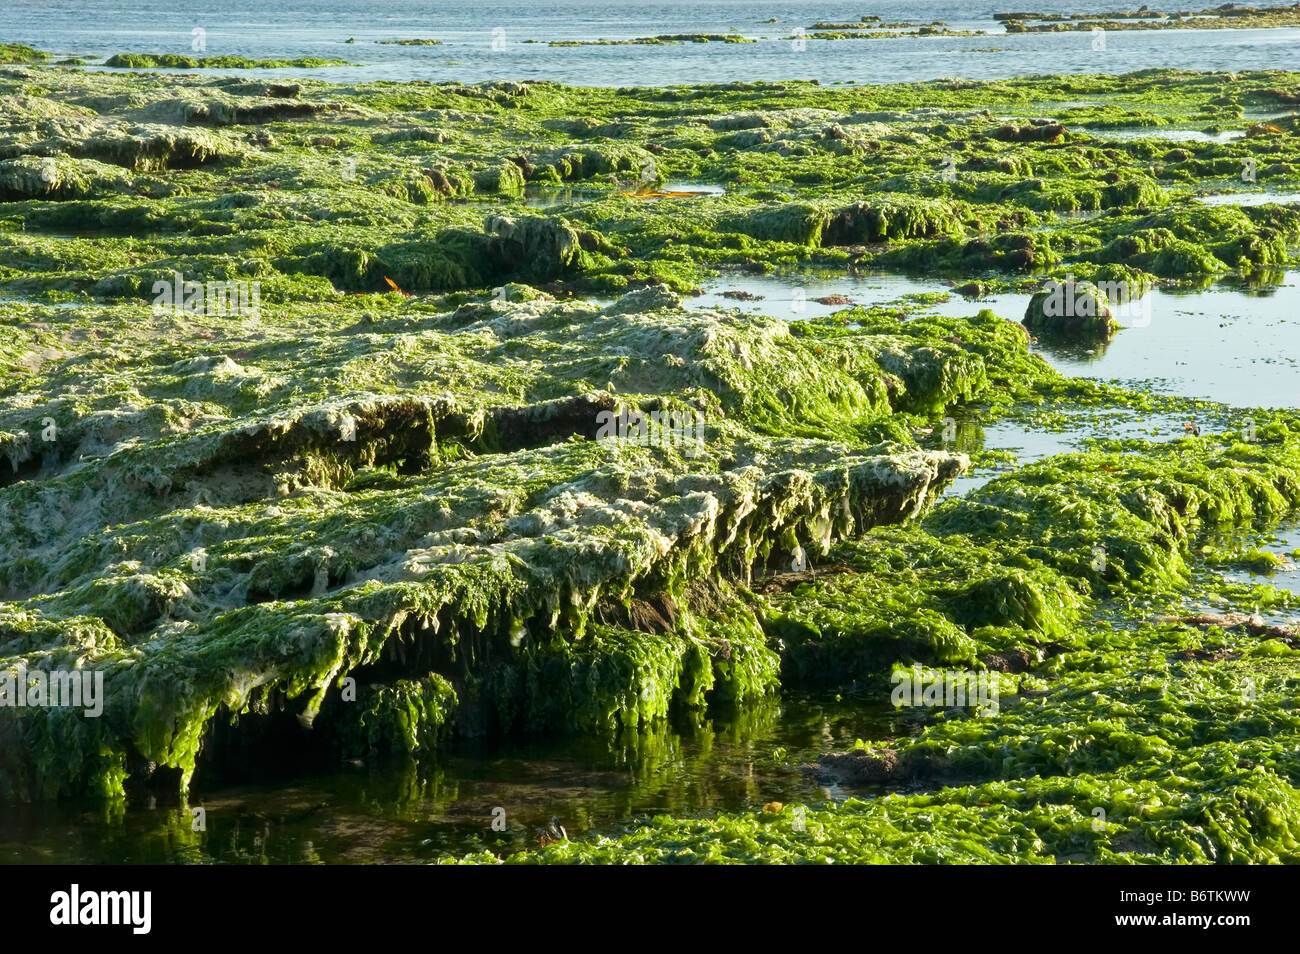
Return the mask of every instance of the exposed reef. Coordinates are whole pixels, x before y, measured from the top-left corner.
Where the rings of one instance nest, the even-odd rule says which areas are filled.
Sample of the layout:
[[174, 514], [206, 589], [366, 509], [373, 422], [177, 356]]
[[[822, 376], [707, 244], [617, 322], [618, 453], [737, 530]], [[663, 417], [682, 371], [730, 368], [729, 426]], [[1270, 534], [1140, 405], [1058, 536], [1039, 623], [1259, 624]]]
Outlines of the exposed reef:
[[[897, 737], [835, 746], [801, 770], [855, 794], [846, 801], [650, 820], [512, 855], [510, 861], [1296, 862], [1299, 831], [1294, 593], [1226, 581], [1213, 568], [1241, 564], [1279, 573], [1283, 559], [1220, 539], [1274, 527], [1300, 507], [1300, 418], [1293, 411], [1232, 409], [1059, 375], [1032, 341], [1121, 347], [1130, 306], [1155, 286], [1192, 288], [1296, 265], [1300, 207], [1202, 203], [1199, 198], [1300, 186], [1296, 118], [1276, 115], [1252, 135], [1248, 113], [1294, 106], [1291, 74], [1170, 71], [833, 88], [798, 82], [598, 90], [537, 83], [331, 85], [315, 80], [69, 70], [6, 46], [0, 85], [0, 672], [100, 674], [103, 711], [0, 704], [0, 800], [184, 798], [294, 750], [327, 762], [429, 758], [460, 738], [577, 733], [634, 746], [672, 719], [748, 710], [792, 689], [881, 703], [903, 679], [971, 674], [996, 702], [919, 705]], [[794, 294], [770, 316], [688, 300], [716, 274], [776, 276], [814, 266], [854, 274], [881, 267], [946, 283], [971, 299], [1013, 289], [1030, 297], [1023, 315], [971, 307], [943, 318], [908, 300], [861, 308], [845, 295], [818, 296], [834, 313], [810, 319]], [[957, 425], [1187, 408], [1219, 424], [1175, 439], [1097, 440], [944, 496], [983, 448], [958, 446]], [[1172, 142], [1167, 129], [1241, 130], [1241, 137]], [[854, 36], [896, 24], [816, 24]]]

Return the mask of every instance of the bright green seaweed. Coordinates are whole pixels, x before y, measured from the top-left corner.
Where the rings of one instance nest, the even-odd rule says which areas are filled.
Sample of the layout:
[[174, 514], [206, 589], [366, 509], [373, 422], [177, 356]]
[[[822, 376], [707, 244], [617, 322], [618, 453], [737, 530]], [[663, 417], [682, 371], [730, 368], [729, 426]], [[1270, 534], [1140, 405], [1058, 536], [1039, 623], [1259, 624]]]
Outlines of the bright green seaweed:
[[[1003, 697], [995, 716], [961, 706], [914, 712], [909, 735], [828, 755], [806, 769], [859, 788], [859, 798], [758, 812], [658, 819], [509, 856], [519, 862], [1295, 862], [1299, 821], [1293, 640], [1175, 621], [1205, 601], [1286, 615], [1295, 603], [1285, 591], [1227, 584], [1210, 569], [1229, 561], [1276, 569], [1281, 561], [1219, 548], [1219, 535], [1275, 525], [1300, 506], [1300, 418], [1254, 409], [1258, 430], [1166, 441], [1111, 441], [1016, 469], [955, 500], [936, 498], [971, 462], [940, 434], [948, 421], [1036, 420], [1192, 406], [1105, 384], [1065, 379], [1029, 352], [1029, 334], [1108, 337], [1111, 322], [1051, 324], [1049, 312], [938, 318], [915, 306], [846, 309], [825, 320], [788, 322], [737, 310], [687, 308], [683, 296], [716, 271], [886, 267], [967, 281], [977, 292], [1077, 279], [1086, 290], [1200, 282], [1294, 264], [1300, 212], [1282, 205], [1208, 206], [1198, 192], [1294, 188], [1300, 168], [1292, 118], [1228, 142], [1162, 141], [1161, 126], [1218, 127], [1293, 100], [1288, 74], [1144, 73], [825, 89], [804, 82], [613, 90], [530, 84], [331, 86], [317, 81], [80, 72], [33, 65], [40, 56], [15, 47], [0, 85], [0, 511], [0, 667], [103, 672], [105, 713], [0, 707], [0, 799], [177, 797], [282, 738], [335, 759], [426, 758], [456, 736], [577, 733], [635, 740], [673, 718], [755, 707], [785, 686], [881, 703], [910, 668], [991, 674]], [[171, 307], [174, 282], [256, 284], [256, 307]], [[628, 408], [678, 425], [601, 435]], [[1107, 138], [1121, 126], [1150, 128], [1145, 138]], [[725, 187], [721, 194], [689, 195], [691, 181]]]

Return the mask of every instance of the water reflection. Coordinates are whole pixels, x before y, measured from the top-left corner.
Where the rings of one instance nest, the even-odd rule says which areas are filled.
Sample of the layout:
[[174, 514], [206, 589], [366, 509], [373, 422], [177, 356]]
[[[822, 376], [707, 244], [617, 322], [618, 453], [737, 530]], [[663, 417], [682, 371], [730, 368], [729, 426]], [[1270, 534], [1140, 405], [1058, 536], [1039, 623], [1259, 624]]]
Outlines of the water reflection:
[[1181, 418], [1168, 414], [1135, 415], [1125, 410], [1090, 409], [1071, 416], [1068, 421], [1058, 421], [1053, 429], [1034, 427], [1018, 421], [1004, 420], [989, 424], [979, 422], [971, 410], [958, 408], [952, 412], [948, 434], [939, 426], [920, 442], [922, 446], [975, 456], [987, 452], [996, 452], [992, 461], [976, 461], [968, 472], [954, 480], [942, 494], [944, 498], [962, 497], [1003, 473], [1014, 471], [1019, 467], [1059, 454], [1086, 450], [1091, 441], [1111, 441], [1134, 439], [1159, 442], [1184, 437]]
[[[1300, 359], [1300, 271], [1270, 272], [1216, 282], [1207, 277], [1200, 287], [1157, 288], [1117, 310], [1121, 330], [1110, 342], [1067, 345], [1037, 341], [1030, 347], [1065, 374], [1112, 380], [1143, 382], [1143, 386], [1162, 393], [1209, 399], [1236, 406], [1300, 406], [1300, 392], [1294, 385]], [[985, 308], [1016, 322], [1025, 315], [1031, 292], [1000, 292], [972, 300], [953, 293], [952, 287], [939, 281], [887, 273], [840, 275], [805, 273], [792, 275], [725, 275], [704, 285], [704, 293], [686, 302], [695, 307], [736, 308], [795, 321], [829, 315], [855, 304], [866, 307], [901, 304], [944, 316], [968, 317]]]
[[[591, 830], [612, 831], [633, 818], [669, 812], [680, 815], [755, 809], [772, 800], [814, 802], [837, 796], [797, 769], [832, 747], [847, 748], [856, 738], [883, 738], [907, 731], [908, 719], [880, 700], [815, 701], [789, 696], [773, 697], [720, 718], [662, 722], [611, 741], [589, 737], [455, 745], [435, 760], [342, 768], [252, 786], [193, 792], [191, 806], [204, 808], [206, 831], [194, 832], [190, 811], [180, 808], [77, 807], [47, 804], [9, 808], [0, 819], [0, 862], [101, 863], [360, 863], [417, 862], [482, 850], [509, 852], [537, 845], [537, 832], [554, 814], [573, 838]], [[492, 828], [499, 809], [504, 811], [504, 831]]]
[[1270, 554], [1280, 559], [1279, 565], [1270, 571], [1244, 565], [1231, 567], [1222, 573], [1227, 579], [1248, 584], [1265, 584], [1300, 595], [1300, 569], [1296, 560], [1289, 555], [1300, 551], [1300, 520], [1292, 519], [1262, 535], [1250, 530], [1215, 535], [1211, 542], [1219, 550], [1245, 552], [1252, 549]]

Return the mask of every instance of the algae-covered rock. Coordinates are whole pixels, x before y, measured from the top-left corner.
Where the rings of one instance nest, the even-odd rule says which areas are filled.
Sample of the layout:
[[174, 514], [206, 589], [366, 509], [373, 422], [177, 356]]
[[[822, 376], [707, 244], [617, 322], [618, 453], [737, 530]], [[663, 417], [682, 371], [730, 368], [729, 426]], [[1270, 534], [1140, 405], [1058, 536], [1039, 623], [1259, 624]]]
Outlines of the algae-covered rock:
[[664, 309], [676, 309], [681, 307], [682, 298], [667, 287], [660, 285], [651, 285], [625, 294], [605, 309], [606, 313], [612, 315], [633, 314], [651, 312]]
[[770, 127], [799, 128], [813, 126], [823, 126], [828, 121], [836, 117], [835, 113], [826, 109], [810, 108], [794, 108], [726, 114], [710, 118], [708, 122], [712, 129], [720, 131], [729, 131]]
[[493, 297], [499, 300], [510, 302], [524, 302], [549, 300], [551, 296], [529, 285], [518, 283], [509, 283], [493, 290]]
[[598, 144], [585, 143], [575, 147], [565, 147], [534, 154], [528, 158], [529, 180], [558, 181], [580, 180], [608, 174], [638, 172], [653, 162], [651, 155], [640, 147], [629, 144], [602, 143]]
[[[1295, 415], [1276, 411], [1252, 436], [1224, 435], [1200, 402], [1201, 434], [1174, 441], [1106, 441], [1019, 467], [978, 441], [979, 423], [1057, 427], [1067, 408], [1105, 416], [1188, 404], [1054, 373], [1010, 316], [935, 314], [929, 294], [789, 322], [738, 308], [684, 307], [681, 294], [719, 273], [896, 268], [981, 294], [1023, 289], [1046, 270], [1080, 279], [1035, 297], [1034, 333], [1101, 340], [1134, 288], [1293, 263], [1300, 209], [1201, 204], [1190, 193], [1254, 175], [1283, 191], [1300, 155], [1285, 132], [1215, 143], [1106, 135], [1118, 126], [1221, 125], [1282, 101], [1279, 74], [1144, 73], [864, 87], [742, 83], [706, 87], [587, 89], [550, 84], [328, 83], [22, 67], [0, 75], [0, 167], [7, 175], [0, 238], [6, 328], [0, 358], [0, 669], [102, 675], [102, 713], [0, 706], [0, 799], [184, 793], [273, 761], [276, 741], [328, 759], [425, 758], [456, 735], [580, 732], [626, 751], [677, 745], [669, 723], [727, 713], [755, 725], [777, 686], [854, 694], [854, 705], [888, 707], [899, 675], [971, 679], [1005, 697], [1001, 708], [943, 696], [895, 711], [891, 743], [822, 760], [857, 774], [839, 784], [907, 785], [890, 797], [808, 810], [796, 832], [787, 807], [654, 822], [633, 832], [520, 852], [520, 860], [1009, 861], [1295, 861], [1296, 823], [1292, 629], [1216, 633], [1152, 619], [1168, 603], [1220, 595], [1290, 611], [1292, 596], [1200, 573], [1209, 534], [1277, 522], [1300, 502]], [[150, 292], [156, 284], [259, 284], [259, 311], [173, 308]], [[940, 500], [969, 462], [958, 446], [999, 476]], [[1272, 665], [1252, 705], [1237, 680]], [[709, 183], [709, 197], [673, 197], [672, 181]], [[523, 183], [574, 183], [523, 202]], [[1111, 835], [1093, 828], [1095, 806], [1107, 810]]]
[[16, 158], [0, 160], [0, 201], [18, 201], [28, 199], [62, 200], [84, 198], [92, 195], [125, 191], [131, 185], [131, 178], [116, 167], [92, 160], [61, 157], [44, 157], [24, 156]]
[[433, 189], [437, 194], [445, 196], [458, 196], [471, 194], [475, 187], [475, 178], [455, 168], [439, 167], [422, 169], [422, 173], [429, 181]]
[[524, 175], [519, 166], [512, 162], [505, 162], [498, 166], [475, 174], [474, 179], [476, 192], [508, 196], [520, 196], [524, 193], [525, 182]]
[[1253, 270], [1261, 266], [1289, 261], [1289, 253], [1282, 248], [1300, 237], [1300, 211], [1287, 207], [1253, 207], [1211, 206], [1194, 203], [1190, 206], [1173, 206], [1145, 217], [1090, 256], [1093, 260], [1131, 265], [1161, 276], [1175, 277], [1211, 275], [1234, 269]]
[[6, 124], [13, 124], [20, 121], [26, 121], [59, 118], [93, 118], [96, 114], [94, 110], [84, 107], [62, 102], [45, 97], [19, 93], [0, 96], [0, 114]]
[[370, 180], [368, 184], [373, 188], [395, 198], [419, 205], [425, 205], [431, 202], [440, 192], [431, 177], [416, 170], [400, 170], [382, 173]]
[[23, 44], [5, 43], [0, 45], [0, 63], [29, 63], [45, 61], [51, 58], [50, 54]]
[[929, 238], [963, 234], [962, 224], [948, 203], [892, 197], [883, 201], [863, 202], [835, 211], [827, 225], [823, 239], [827, 245], [853, 245], [902, 239]]
[[410, 757], [434, 751], [447, 734], [458, 703], [456, 691], [446, 679], [434, 672], [420, 678], [358, 686], [346, 699], [342, 693], [321, 711], [316, 727], [339, 759], [359, 759], [399, 755]]
[[793, 203], [761, 208], [724, 223], [724, 227], [766, 241], [789, 242], [806, 246], [867, 244], [897, 239], [926, 238], [962, 233], [962, 225], [949, 206], [933, 201], [892, 197], [872, 202], [862, 202], [832, 211], [810, 203]]
[[94, 160], [138, 171], [193, 167], [218, 159], [241, 155], [245, 149], [230, 139], [208, 130], [149, 123], [130, 124], [119, 121], [102, 121], [68, 117], [44, 120], [35, 123], [30, 131], [0, 140], [0, 158], [27, 155], [57, 158], [61, 155]]
[[168, 68], [172, 69], [223, 68], [249, 69], [254, 68], [278, 69], [289, 68], [312, 68], [326, 66], [346, 66], [351, 64], [342, 60], [304, 57], [291, 60], [253, 60], [238, 56], [191, 57], [180, 54], [119, 53], [105, 60], [104, 66], [113, 68], [138, 69]]
[[177, 125], [222, 126], [255, 124], [308, 119], [320, 116], [352, 117], [361, 114], [360, 110], [343, 103], [298, 101], [292, 96], [292, 85], [262, 84], [251, 89], [257, 95], [233, 96], [230, 91], [203, 90], [187, 91], [173, 98], [155, 100], [125, 112], [125, 117], [137, 122]]
[[786, 242], [809, 246], [815, 246], [821, 244], [822, 234], [831, 219], [830, 214], [817, 206], [804, 203], [790, 203], [783, 205], [755, 210], [726, 225], [730, 230], [739, 231], [758, 239], [767, 241]]
[[1011, 142], [1053, 142], [1058, 140], [1068, 132], [1062, 124], [1054, 122], [1043, 122], [1023, 125], [1006, 125], [998, 127], [993, 133], [994, 137], [1000, 140]]
[[544, 280], [556, 277], [567, 270], [580, 266], [585, 254], [576, 231], [564, 223], [537, 216], [511, 216], [500, 215], [489, 217], [484, 223], [484, 232], [493, 238], [492, 247], [507, 271], [521, 276]]
[[[579, 232], [566, 224], [538, 216], [489, 216], [481, 230], [467, 227], [446, 228], [431, 237], [387, 243], [376, 248], [300, 246], [275, 262], [277, 268], [321, 275], [342, 289], [375, 291], [387, 288], [390, 281], [403, 291], [416, 292], [487, 288], [503, 281], [550, 282], [582, 268], [590, 260]], [[424, 180], [403, 179], [399, 187]]]
[[[37, 653], [50, 666], [72, 653], [105, 679], [104, 716], [100, 721], [0, 710], [6, 792], [25, 797], [122, 792], [124, 784], [186, 785], [201, 763], [213, 771], [286, 717], [309, 744], [351, 753], [420, 752], [446, 731], [617, 731], [662, 718], [670, 705], [733, 704], [771, 690], [779, 667], [754, 608], [736, 595], [703, 599], [692, 589], [703, 579], [745, 581], [798, 552], [821, 553], [841, 536], [917, 517], [966, 464], [959, 455], [856, 440], [860, 427], [891, 413], [890, 401], [956, 389], [949, 374], [908, 371], [909, 349], [919, 369], [978, 361], [863, 332], [852, 341], [803, 340], [778, 320], [682, 308], [677, 298], [649, 288], [608, 309], [513, 293], [437, 315], [432, 324], [397, 335], [294, 329], [255, 362], [311, 365], [320, 399], [304, 403], [298, 386], [249, 360], [202, 353], [146, 364], [161, 414], [127, 413], [101, 368], [90, 371], [97, 412], [13, 405], [0, 412], [23, 470], [0, 490], [0, 519], [13, 546], [0, 563], [0, 581], [15, 598], [0, 653]], [[545, 252], [553, 240], [514, 220], [493, 222], [494, 233]], [[368, 384], [394, 392], [331, 398], [361, 366]], [[81, 758], [57, 764], [48, 739], [71, 734]], [[352, 673], [359, 709], [340, 709]], [[984, 380], [967, 368], [972, 395]]]
[[1031, 299], [1022, 322], [1031, 332], [1042, 337], [1094, 341], [1105, 341], [1119, 328], [1105, 293], [1091, 282], [1077, 282], [1068, 277], [1065, 281], [1049, 280]]

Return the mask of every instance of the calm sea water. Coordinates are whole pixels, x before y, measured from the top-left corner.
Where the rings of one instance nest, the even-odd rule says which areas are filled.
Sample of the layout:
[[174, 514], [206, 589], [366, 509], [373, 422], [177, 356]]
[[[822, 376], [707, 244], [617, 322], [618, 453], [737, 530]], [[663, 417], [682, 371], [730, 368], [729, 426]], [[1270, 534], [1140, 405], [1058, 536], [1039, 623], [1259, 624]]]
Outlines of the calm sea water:
[[[106, 56], [122, 51], [191, 54], [195, 28], [203, 29], [206, 55], [236, 54], [254, 58], [327, 57], [363, 64], [357, 67], [311, 71], [311, 75], [336, 81], [388, 79], [472, 82], [493, 79], [549, 80], [590, 85], [666, 85], [697, 82], [791, 79], [872, 83], [953, 77], [996, 78], [1047, 72], [1124, 72], [1151, 67], [1178, 67], [1201, 70], [1300, 69], [1300, 30], [1112, 31], [1103, 51], [1095, 51], [1088, 32], [1005, 36], [991, 14], [1027, 6], [1039, 12], [1100, 12], [1130, 5], [1110, 0], [996, 0], [845, 2], [838, 0], [750, 0], [502, 3], [495, 0], [382, 0], [290, 0], [281, 4], [256, 0], [3, 0], [0, 4], [0, 42], [19, 42], [59, 53]], [[815, 22], [856, 22], [865, 14], [891, 21], [945, 22], [953, 29], [993, 29], [997, 36], [833, 41], [808, 40], [801, 51], [787, 38], [795, 27], [810, 28]], [[758, 43], [555, 48], [545, 41], [631, 38], [668, 33], [732, 33], [761, 39]], [[418, 47], [380, 45], [375, 41], [417, 37], [442, 40], [442, 45]]]

